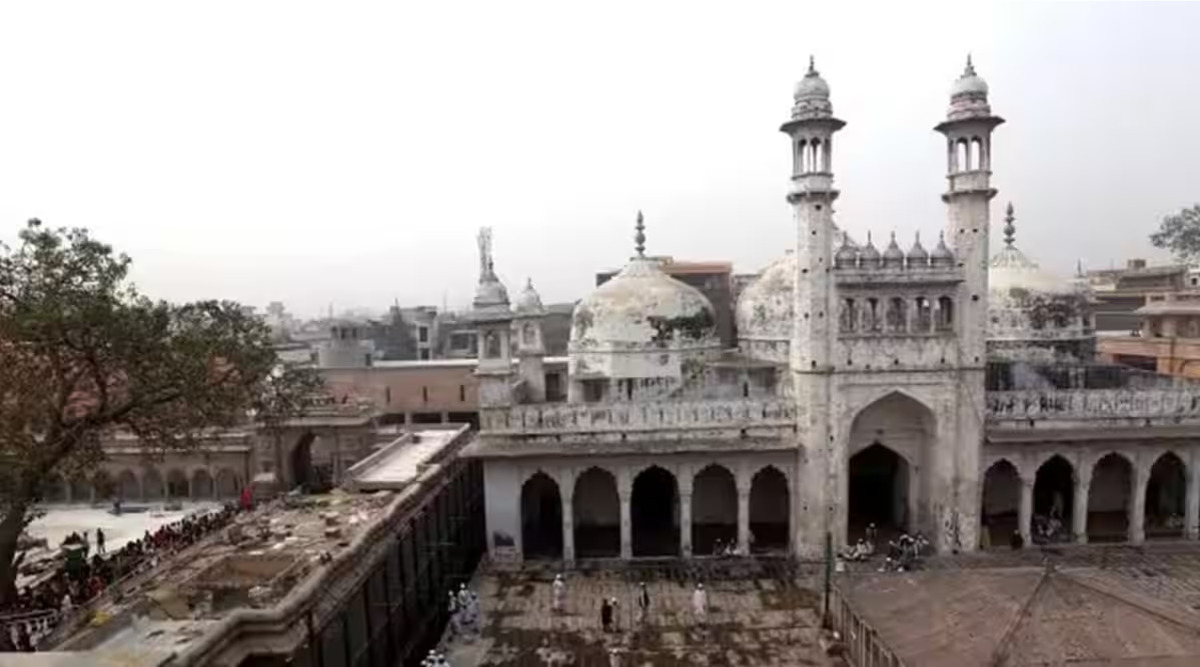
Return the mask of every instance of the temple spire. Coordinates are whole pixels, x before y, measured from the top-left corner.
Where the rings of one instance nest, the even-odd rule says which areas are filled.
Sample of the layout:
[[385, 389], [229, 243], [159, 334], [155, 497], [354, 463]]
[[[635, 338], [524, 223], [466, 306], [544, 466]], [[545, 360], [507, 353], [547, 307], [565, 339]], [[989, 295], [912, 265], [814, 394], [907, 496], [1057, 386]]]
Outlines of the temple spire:
[[1006, 206], [1005, 224], [1003, 230], [1005, 238], [1005, 242], [1008, 247], [1012, 247], [1015, 240], [1015, 227], [1014, 223], [1015, 219], [1013, 206], [1010, 201]]
[[635, 227], [636, 231], [634, 239], [635, 241], [635, 249], [639, 258], [644, 257], [645, 243], [646, 238], [644, 232], [645, 228], [643, 214], [639, 209], [637, 216], [637, 221]]

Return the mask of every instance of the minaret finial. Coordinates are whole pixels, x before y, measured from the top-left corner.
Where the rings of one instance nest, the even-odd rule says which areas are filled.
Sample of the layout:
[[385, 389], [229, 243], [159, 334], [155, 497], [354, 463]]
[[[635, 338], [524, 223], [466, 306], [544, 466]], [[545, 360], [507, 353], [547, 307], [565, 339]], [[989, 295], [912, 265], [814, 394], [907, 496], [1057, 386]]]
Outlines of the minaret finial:
[[964, 72], [964, 76], [975, 76], [976, 74], [973, 64], [972, 57], [970, 53], [967, 54], [966, 64]]
[[867, 235], [867, 244], [868, 246], [872, 245], [872, 234], [870, 230], [868, 230]]
[[1011, 202], [1009, 202], [1006, 208], [1005, 225], [1003, 229], [1005, 237], [1005, 242], [1007, 246], [1012, 247], [1014, 243], [1015, 231], [1015, 227], [1014, 223], [1015, 219], [1013, 206]]
[[639, 209], [637, 216], [635, 239], [635, 249], [639, 258], [644, 257], [645, 241], [645, 236], [644, 232], [645, 228], [643, 214]]
[[815, 76], [819, 74], [818, 73], [815, 68], [815, 60], [814, 56], [810, 53], [809, 62], [809, 66], [807, 74], [811, 76]]

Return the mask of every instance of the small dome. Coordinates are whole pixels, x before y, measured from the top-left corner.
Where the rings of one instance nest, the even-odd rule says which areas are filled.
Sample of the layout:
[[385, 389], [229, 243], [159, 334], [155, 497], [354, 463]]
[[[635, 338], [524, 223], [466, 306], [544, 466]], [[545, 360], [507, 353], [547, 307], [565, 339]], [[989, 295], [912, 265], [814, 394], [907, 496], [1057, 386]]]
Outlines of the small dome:
[[883, 253], [883, 263], [885, 267], [898, 268], [903, 268], [905, 255], [898, 245], [895, 237], [895, 233], [893, 232], [888, 246]]
[[793, 119], [831, 118], [833, 110], [830, 100], [830, 89], [828, 83], [823, 79], [815, 68], [814, 60], [810, 55], [809, 69], [804, 78], [795, 84], [793, 93], [794, 103], [792, 111]]
[[929, 254], [920, 243], [919, 231], [916, 236], [914, 244], [907, 253], [907, 262], [909, 267], [922, 267], [927, 265], [929, 261]]
[[848, 234], [843, 233], [843, 242], [835, 256], [835, 267], [840, 268], [854, 268], [857, 263], [858, 253], [855, 247], [851, 244]]
[[540, 296], [533, 286], [531, 279], [527, 279], [526, 285], [517, 299], [514, 308], [515, 311], [520, 314], [539, 314], [543, 311], [543, 307]]
[[736, 306], [736, 321], [739, 338], [750, 339], [765, 339], [777, 341], [790, 341], [793, 326], [795, 285], [799, 263], [794, 252], [789, 252], [766, 267], [757, 278], [742, 290]]
[[989, 117], [991, 112], [988, 102], [988, 84], [976, 73], [969, 55], [966, 66], [962, 75], [953, 83], [950, 93], [950, 107], [948, 111], [948, 120], [954, 120]]
[[509, 304], [507, 291], [503, 284], [497, 279], [483, 280], [478, 284], [474, 299], [473, 304], [476, 309], [484, 309], [502, 307], [507, 308]]
[[871, 268], [879, 266], [881, 262], [881, 256], [879, 252], [873, 244], [870, 233], [868, 231], [867, 243], [859, 253], [860, 265], [865, 268]]
[[939, 233], [939, 241], [937, 245], [930, 255], [930, 262], [932, 266], [939, 267], [946, 267], [953, 266], [956, 261], [952, 252], [946, 245], [944, 241], [944, 233]]
[[968, 63], [964, 72], [953, 84], [950, 92], [952, 98], [964, 96], [986, 96], [988, 93], [988, 86], [985, 80], [977, 74], [968, 57]]

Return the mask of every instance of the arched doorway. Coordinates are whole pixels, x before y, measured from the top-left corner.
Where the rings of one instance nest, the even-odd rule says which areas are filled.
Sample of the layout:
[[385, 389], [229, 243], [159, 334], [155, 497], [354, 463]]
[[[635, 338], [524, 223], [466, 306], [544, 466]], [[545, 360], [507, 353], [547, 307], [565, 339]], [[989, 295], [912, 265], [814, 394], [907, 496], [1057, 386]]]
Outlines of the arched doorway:
[[70, 500], [74, 503], [90, 503], [92, 500], [92, 493], [93, 489], [91, 484], [84, 476], [76, 476], [71, 479], [70, 484], [71, 496]]
[[878, 540], [885, 541], [902, 532], [908, 532], [910, 523], [910, 473], [908, 463], [895, 452], [883, 445], [876, 443], [851, 456], [849, 470], [848, 543], [853, 543], [864, 536], [869, 525], [874, 524], [878, 532]]
[[1013, 533], [1019, 529], [1019, 513], [1022, 488], [1019, 473], [1011, 462], [1002, 459], [992, 464], [985, 473], [981, 513], [981, 541], [985, 546], [997, 547], [1008, 544]]
[[1145, 538], [1178, 538], [1183, 536], [1187, 481], [1186, 468], [1181, 459], [1171, 451], [1160, 456], [1152, 466], [1146, 488], [1145, 509]]
[[851, 543], [864, 536], [870, 524], [875, 524], [878, 542], [888, 541], [902, 532], [923, 531], [933, 533], [928, 505], [927, 461], [930, 444], [936, 436], [936, 421], [932, 412], [921, 402], [901, 392], [892, 392], [869, 405], [856, 415], [851, 425], [847, 466], [847, 505], [846, 540]]
[[679, 501], [676, 481], [673, 475], [661, 467], [653, 466], [641, 472], [634, 480], [631, 501], [632, 556], [678, 556], [680, 540], [679, 513]]
[[144, 496], [147, 501], [156, 500], [160, 500], [164, 497], [165, 491], [162, 476], [156, 468], [152, 467], [147, 467], [143, 473], [143, 484]]
[[173, 500], [181, 500], [189, 498], [189, 486], [187, 478], [181, 470], [177, 469], [172, 469], [168, 472], [167, 479], [167, 498]]
[[309, 431], [302, 434], [290, 452], [290, 459], [292, 478], [292, 488], [301, 487], [306, 491], [313, 489], [317, 480], [312, 463], [312, 446], [316, 436], [313, 432]]
[[1132, 494], [1132, 467], [1128, 460], [1118, 454], [1112, 453], [1101, 458], [1093, 469], [1088, 499], [1087, 533], [1089, 542], [1125, 542], [1128, 538], [1130, 501]]
[[194, 471], [192, 478], [192, 495], [193, 499], [198, 499], [209, 500], [213, 498], [213, 479], [210, 473], [204, 469], [198, 469]]
[[691, 534], [694, 553], [698, 555], [713, 554], [718, 543], [723, 545], [736, 544], [738, 535], [738, 502], [736, 482], [732, 473], [725, 467], [713, 464], [706, 467], [696, 474], [693, 481]]
[[126, 469], [121, 471], [118, 477], [119, 499], [123, 501], [139, 501], [141, 498], [141, 489], [139, 481], [135, 473], [132, 470]]
[[608, 470], [592, 467], [577, 477], [572, 501], [573, 506], [574, 541], [577, 558], [599, 558], [618, 557], [621, 551], [620, 504], [615, 477]]
[[236, 473], [232, 470], [228, 468], [222, 468], [217, 472], [216, 479], [216, 485], [217, 497], [222, 499], [235, 498], [239, 495], [239, 486]]
[[1049, 542], [1070, 541], [1074, 507], [1074, 470], [1070, 463], [1061, 456], [1055, 455], [1041, 465], [1035, 475], [1035, 485], [1033, 491], [1033, 516], [1032, 539], [1037, 543]]
[[775, 466], [767, 466], [757, 472], [752, 479], [749, 501], [749, 518], [752, 543], [752, 551], [756, 553], [788, 552], [790, 542], [790, 495], [786, 476]]
[[522, 485], [521, 497], [522, 548], [524, 559], [561, 559], [563, 546], [562, 541], [562, 505], [558, 484], [544, 472], [537, 472]]

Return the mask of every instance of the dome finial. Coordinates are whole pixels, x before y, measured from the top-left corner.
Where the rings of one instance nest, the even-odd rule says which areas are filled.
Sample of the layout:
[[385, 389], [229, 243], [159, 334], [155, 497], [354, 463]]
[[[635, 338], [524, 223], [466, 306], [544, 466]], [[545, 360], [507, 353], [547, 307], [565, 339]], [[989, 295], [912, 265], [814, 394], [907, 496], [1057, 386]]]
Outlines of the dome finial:
[[819, 74], [815, 68], [815, 60], [814, 56], [810, 53], [809, 62], [809, 66], [807, 76], [818, 76]]
[[639, 209], [637, 216], [635, 240], [635, 249], [639, 258], [644, 257], [645, 241], [645, 236], [644, 232], [645, 228], [643, 214]]
[[1003, 229], [1005, 237], [1005, 242], [1007, 246], [1012, 247], [1014, 243], [1015, 231], [1015, 227], [1014, 223], [1015, 219], [1013, 206], [1011, 202], [1009, 202], [1006, 208], [1005, 225]]
[[971, 76], [975, 76], [976, 72], [973, 66], [972, 57], [970, 53], [967, 54], [966, 64], [963, 75], [964, 77]]

